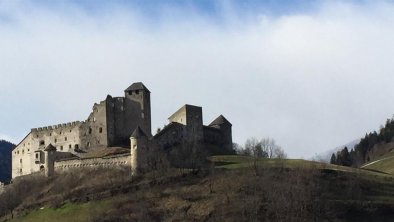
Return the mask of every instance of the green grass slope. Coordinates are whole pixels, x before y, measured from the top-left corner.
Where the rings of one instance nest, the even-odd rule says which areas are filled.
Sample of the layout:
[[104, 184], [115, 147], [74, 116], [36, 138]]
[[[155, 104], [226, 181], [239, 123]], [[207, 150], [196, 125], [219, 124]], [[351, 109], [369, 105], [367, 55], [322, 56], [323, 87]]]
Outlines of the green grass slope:
[[394, 151], [392, 151], [381, 157], [380, 158], [365, 164], [365, 165], [360, 168], [365, 169], [371, 170], [378, 171], [394, 175]]
[[[386, 175], [382, 175], [386, 173], [373, 170], [365, 169], [361, 169], [324, 163], [299, 159], [280, 159], [254, 158], [249, 156], [227, 155], [221, 156], [213, 156], [208, 159], [215, 164], [215, 168], [231, 169], [248, 168], [252, 168], [256, 165], [262, 168], [276, 168], [280, 167], [289, 168], [306, 168], [321, 169], [347, 172], [358, 173], [366, 175], [379, 175], [388, 176]], [[394, 158], [394, 152], [393, 155]]]
[[108, 209], [110, 205], [110, 201], [92, 201], [87, 203], [66, 203], [58, 208], [46, 208], [44, 207], [40, 209], [35, 210], [25, 215], [11, 221], [18, 222], [28, 221], [31, 222], [69, 222], [71, 218], [73, 222], [81, 222], [90, 221], [94, 220], [95, 213], [101, 213]]

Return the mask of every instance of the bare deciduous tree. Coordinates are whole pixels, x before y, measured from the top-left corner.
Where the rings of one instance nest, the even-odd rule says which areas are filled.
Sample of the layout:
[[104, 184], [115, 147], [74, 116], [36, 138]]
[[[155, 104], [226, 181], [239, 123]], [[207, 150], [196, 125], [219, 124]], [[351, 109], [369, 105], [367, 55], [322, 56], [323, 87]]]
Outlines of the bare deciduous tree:
[[274, 139], [267, 137], [268, 138], [263, 138], [260, 140], [258, 140], [254, 137], [250, 137], [252, 138], [247, 139], [245, 143], [245, 147], [243, 149], [237, 144], [235, 144], [239, 154], [244, 155], [249, 155], [258, 158], [279, 158], [283, 159], [287, 157], [286, 153], [284, 151], [281, 147], [277, 145]]
[[245, 143], [245, 150], [247, 150], [247, 152], [252, 154], [252, 156], [257, 157], [267, 157], [268, 153], [267, 152], [263, 147], [261, 141], [258, 140], [254, 137], [250, 137], [252, 138], [247, 139]]
[[273, 151], [274, 155], [273, 153], [274, 158], [284, 159], [287, 158], [287, 154], [284, 151], [280, 146], [276, 146]]

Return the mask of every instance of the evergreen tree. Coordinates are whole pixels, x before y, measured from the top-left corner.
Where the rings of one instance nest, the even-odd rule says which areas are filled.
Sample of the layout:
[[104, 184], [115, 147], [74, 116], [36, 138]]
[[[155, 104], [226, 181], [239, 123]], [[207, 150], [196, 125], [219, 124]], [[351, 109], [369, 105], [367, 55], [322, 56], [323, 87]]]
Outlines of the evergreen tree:
[[349, 152], [347, 147], [345, 147], [341, 152], [342, 165], [345, 166], [351, 166], [352, 164]]
[[336, 158], [335, 153], [333, 153], [331, 157], [330, 162], [332, 164], [337, 164], [337, 162], [335, 161], [337, 161]]

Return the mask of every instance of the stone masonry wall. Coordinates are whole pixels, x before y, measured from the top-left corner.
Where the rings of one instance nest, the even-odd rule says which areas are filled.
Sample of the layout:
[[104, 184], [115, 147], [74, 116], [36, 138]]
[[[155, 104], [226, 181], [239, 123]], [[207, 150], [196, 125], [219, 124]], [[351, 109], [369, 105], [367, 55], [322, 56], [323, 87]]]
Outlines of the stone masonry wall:
[[55, 162], [54, 167], [56, 172], [59, 172], [71, 169], [89, 168], [106, 167], [126, 166], [130, 166], [130, 154], [123, 154], [125, 155], [120, 155], [108, 157], [99, 158], [79, 159], [73, 159], [57, 161]]
[[95, 148], [102, 147], [108, 147], [107, 132], [107, 104], [106, 99], [98, 104], [94, 104], [92, 111], [89, 116], [87, 120], [81, 124], [79, 132], [80, 143], [81, 143], [79, 148], [86, 151], [90, 150], [93, 146]]
[[[31, 131], [14, 149], [12, 153], [12, 178], [19, 176], [25, 175], [40, 171], [40, 168], [44, 165], [43, 154], [43, 150], [50, 144], [56, 147], [58, 152], [73, 152], [75, 148], [79, 146], [80, 142], [80, 137], [79, 137], [81, 122], [77, 121], [78, 122], [73, 122], [49, 126], [31, 129]], [[37, 152], [41, 156], [38, 164], [36, 161]]]

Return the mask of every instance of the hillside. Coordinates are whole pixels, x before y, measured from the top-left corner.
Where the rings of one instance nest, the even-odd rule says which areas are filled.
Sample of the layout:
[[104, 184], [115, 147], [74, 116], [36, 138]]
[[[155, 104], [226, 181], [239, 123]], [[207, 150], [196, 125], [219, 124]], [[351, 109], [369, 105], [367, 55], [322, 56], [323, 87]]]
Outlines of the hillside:
[[[391, 151], [363, 165], [361, 168], [366, 169], [378, 171], [394, 175], [394, 152], [392, 149]], [[390, 147], [394, 146], [393, 142], [388, 144], [385, 144], [386, 147]]]
[[0, 214], [5, 216], [1, 219], [11, 218], [10, 211], [16, 216], [12, 221], [71, 221], [115, 221], [350, 221], [390, 221], [385, 219], [394, 217], [394, 178], [390, 175], [364, 170], [300, 160], [277, 160], [257, 159], [241, 156], [216, 156], [210, 158], [212, 165], [199, 173], [177, 169], [171, 169], [154, 172], [138, 178], [130, 178], [130, 169], [103, 169], [72, 171], [46, 179], [38, 175], [19, 178], [0, 197]]
[[320, 161], [318, 162], [322, 162], [329, 163], [330, 161], [330, 159], [333, 153], [337, 153], [338, 151], [342, 150], [346, 147], [350, 149], [353, 149], [360, 141], [360, 139], [356, 139], [352, 141], [347, 143], [344, 145], [339, 146], [324, 152], [320, 153], [321, 154], [317, 154], [311, 159], [316, 160]]
[[0, 182], [8, 182], [11, 178], [11, 161], [12, 157], [11, 154], [12, 150], [15, 146], [15, 145], [9, 142], [2, 140], [0, 140]]
[[387, 119], [385, 125], [380, 128], [379, 132], [374, 131], [366, 134], [354, 148], [347, 147], [331, 155], [330, 163], [339, 165], [361, 167], [367, 163], [372, 162], [378, 160], [382, 158], [393, 150], [394, 150], [394, 119]]

